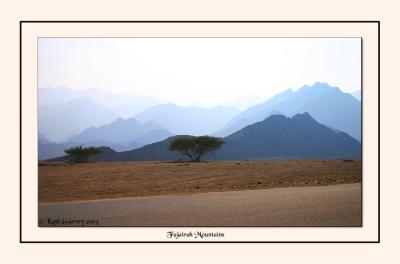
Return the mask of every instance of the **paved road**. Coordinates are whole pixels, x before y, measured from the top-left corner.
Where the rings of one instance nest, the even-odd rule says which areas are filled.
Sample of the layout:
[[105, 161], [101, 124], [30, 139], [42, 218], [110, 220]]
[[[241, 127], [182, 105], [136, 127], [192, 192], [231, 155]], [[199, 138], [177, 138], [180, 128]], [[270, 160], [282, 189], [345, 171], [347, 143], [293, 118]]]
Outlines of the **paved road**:
[[95, 226], [97, 220], [99, 226], [361, 226], [361, 183], [314, 187], [298, 187], [243, 191], [239, 191], [173, 196], [165, 196], [77, 202], [57, 203], [45, 203], [39, 205], [39, 226], [55, 225], [59, 226], [78, 225]]

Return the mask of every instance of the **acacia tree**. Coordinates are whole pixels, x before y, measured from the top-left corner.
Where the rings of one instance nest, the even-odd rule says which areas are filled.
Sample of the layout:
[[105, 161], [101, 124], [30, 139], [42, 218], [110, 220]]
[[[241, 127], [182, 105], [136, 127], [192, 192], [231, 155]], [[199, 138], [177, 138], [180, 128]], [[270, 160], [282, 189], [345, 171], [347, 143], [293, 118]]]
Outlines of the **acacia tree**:
[[189, 157], [193, 162], [199, 162], [204, 155], [211, 152], [212, 153], [223, 145], [225, 142], [219, 138], [208, 136], [198, 136], [200, 137], [192, 136], [180, 136], [171, 141], [170, 145], [169, 150], [176, 151], [180, 152], [183, 155]]
[[87, 147], [87, 148], [80, 145], [81, 146], [72, 147], [64, 150], [65, 153], [69, 155], [69, 160], [73, 163], [84, 163], [88, 162], [89, 157], [93, 155], [101, 153], [103, 151], [99, 148], [93, 147]]

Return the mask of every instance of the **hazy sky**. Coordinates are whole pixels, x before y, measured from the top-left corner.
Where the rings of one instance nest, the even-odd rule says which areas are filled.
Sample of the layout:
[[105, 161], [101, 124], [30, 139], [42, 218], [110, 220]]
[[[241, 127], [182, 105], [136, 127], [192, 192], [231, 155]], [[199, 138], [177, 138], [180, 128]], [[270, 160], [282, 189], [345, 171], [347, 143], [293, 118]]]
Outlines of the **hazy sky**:
[[38, 41], [39, 87], [48, 87], [67, 86], [74, 89], [96, 88], [116, 93], [124, 93], [153, 96], [182, 105], [190, 105], [211, 106], [221, 104], [228, 104], [241, 98], [255, 96], [261, 98], [268, 98], [288, 88], [295, 90], [306, 84], [311, 85], [317, 81], [326, 82], [347, 92], [352, 92], [361, 89], [361, 40], [357, 38], [40, 38]]

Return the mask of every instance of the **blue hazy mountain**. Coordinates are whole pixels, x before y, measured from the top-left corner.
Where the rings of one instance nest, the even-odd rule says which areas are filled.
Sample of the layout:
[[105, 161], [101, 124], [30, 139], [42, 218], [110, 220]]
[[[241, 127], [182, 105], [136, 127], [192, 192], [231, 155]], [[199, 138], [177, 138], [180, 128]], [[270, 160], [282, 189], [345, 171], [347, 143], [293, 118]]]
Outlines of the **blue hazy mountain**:
[[158, 129], [151, 130], [151, 131], [147, 133], [136, 138], [135, 137], [135, 141], [139, 143], [142, 146], [156, 142], [163, 140], [172, 136], [173, 136], [173, 134], [162, 128], [158, 128]]
[[68, 141], [59, 143], [53, 142], [49, 140], [39, 132], [39, 160], [42, 160], [57, 157], [65, 155], [64, 150], [67, 148], [82, 145], [86, 147], [103, 147], [101, 146], [109, 147], [117, 151], [126, 151], [141, 147], [147, 144], [163, 140], [173, 135], [155, 122], [151, 120], [148, 121], [143, 124], [139, 122], [134, 118], [124, 119], [120, 118], [110, 123], [96, 127], [91, 127], [72, 137]]
[[83, 97], [66, 102], [52, 105], [46, 105], [40, 106], [38, 110], [39, 128], [39, 132], [52, 142], [58, 142], [65, 141], [66, 138], [72, 135], [80, 132], [88, 127], [102, 125], [111, 122], [117, 118], [113, 111], [95, 102], [90, 97]]
[[162, 102], [151, 96], [140, 96], [136, 95], [112, 93], [107, 91], [93, 88], [81, 90], [72, 89], [65, 86], [56, 87], [39, 88], [38, 91], [39, 106], [63, 103], [83, 97], [89, 97], [94, 101], [102, 105], [103, 106], [114, 110], [117, 115], [122, 114], [119, 116], [125, 118], [127, 117], [131, 117], [142, 110]]
[[[273, 115], [262, 121], [248, 126], [222, 139], [226, 142], [214, 155], [207, 155], [205, 159], [228, 160], [245, 160], [268, 159], [306, 159], [311, 158], [320, 159], [343, 158], [352, 158], [359, 159], [361, 156], [361, 143], [352, 137], [345, 133], [328, 127], [319, 123], [307, 113], [298, 114], [291, 118], [281, 115]], [[181, 157], [177, 152], [169, 151], [168, 149], [170, 142], [177, 136], [173, 136], [159, 142], [153, 143], [130, 151], [120, 152], [116, 152], [111, 149], [107, 149], [107, 153], [93, 157], [93, 160], [100, 161], [135, 161], [158, 160], [175, 160]], [[65, 156], [58, 159], [59, 160], [65, 159]]]
[[[139, 144], [146, 144], [161, 140], [171, 136], [172, 134], [163, 128], [153, 120], [149, 120], [143, 123], [143, 124], [134, 118], [125, 119], [120, 118], [108, 124], [96, 127], [91, 127], [70, 139], [71, 142], [83, 143], [93, 141], [106, 141], [112, 144], [126, 144], [133, 141]], [[103, 146], [111, 146], [109, 144]]]
[[290, 89], [288, 89], [283, 92], [276, 95], [270, 99], [263, 103], [252, 106], [247, 109], [236, 116], [226, 124], [225, 124], [223, 128], [215, 133], [216, 136], [226, 136], [248, 125], [259, 121], [256, 116], [262, 115], [261, 120], [265, 119], [275, 112], [275, 107], [282, 102], [289, 99], [293, 95], [293, 91]]
[[239, 113], [239, 111], [232, 107], [227, 107], [219, 106], [211, 108], [189, 107], [183, 107], [171, 103], [167, 104], [163, 104], [154, 106], [143, 111], [136, 115], [135, 118], [142, 122], [145, 122], [149, 120], [154, 120], [164, 128], [174, 134], [180, 134], [203, 135], [210, 134], [218, 129], [222, 127], [222, 125]]
[[44, 160], [64, 156], [65, 154], [64, 150], [68, 148], [77, 146], [82, 145], [86, 147], [107, 147], [115, 151], [119, 152], [128, 151], [139, 148], [145, 145], [160, 141], [172, 136], [172, 134], [167, 131], [163, 129], [156, 129], [138, 137], [131, 141], [118, 143], [112, 142], [105, 140], [93, 140], [81, 142], [77, 142], [71, 141], [64, 143], [56, 143], [48, 141], [44, 141], [43, 138], [39, 138], [38, 151], [38, 156], [39, 160]]
[[318, 82], [311, 86], [306, 85], [295, 92], [289, 89], [275, 96], [269, 100], [261, 104], [249, 108], [237, 115], [220, 130], [215, 133], [216, 136], [226, 136], [246, 126], [263, 120], [271, 115], [271, 113], [278, 112], [288, 116], [292, 116], [298, 113], [308, 112], [317, 121], [332, 128], [340, 130], [347, 133], [358, 140], [361, 138], [361, 103], [348, 93], [344, 93], [338, 88], [329, 86], [328, 84]]

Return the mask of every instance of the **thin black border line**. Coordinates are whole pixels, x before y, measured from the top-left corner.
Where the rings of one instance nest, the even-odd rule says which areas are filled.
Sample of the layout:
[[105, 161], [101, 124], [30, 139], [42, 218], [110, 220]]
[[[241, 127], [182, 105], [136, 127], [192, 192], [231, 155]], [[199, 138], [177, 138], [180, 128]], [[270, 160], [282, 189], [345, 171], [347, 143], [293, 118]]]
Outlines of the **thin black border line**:
[[[145, 21], [81, 21], [77, 20], [73, 21], [56, 21], [48, 20], [50, 21], [40, 20], [35, 21], [29, 20], [21, 20], [19, 29], [20, 31], [20, 74], [19, 78], [20, 84], [20, 161], [19, 167], [20, 171], [20, 224], [19, 228], [20, 234], [20, 243], [380, 243], [380, 20], [350, 21], [317, 21], [286, 21], [218, 21], [155, 21], [153, 20]], [[377, 23], [378, 27], [378, 240], [376, 241], [23, 241], [22, 238], [22, 24], [24, 23]]]
[[20, 22], [19, 29], [19, 61], [19, 69], [20, 73], [19, 78], [19, 110], [19, 154], [20, 163], [19, 166], [20, 178], [19, 189], [20, 193], [19, 198], [20, 196], [19, 207], [19, 214], [20, 212], [19, 220], [20, 224], [19, 229], [20, 229], [19, 236], [20, 243], [22, 243], [22, 189], [22, 22]]
[[378, 22], [378, 243], [380, 243], [380, 22]]

